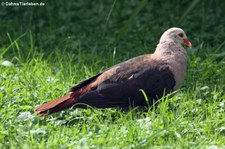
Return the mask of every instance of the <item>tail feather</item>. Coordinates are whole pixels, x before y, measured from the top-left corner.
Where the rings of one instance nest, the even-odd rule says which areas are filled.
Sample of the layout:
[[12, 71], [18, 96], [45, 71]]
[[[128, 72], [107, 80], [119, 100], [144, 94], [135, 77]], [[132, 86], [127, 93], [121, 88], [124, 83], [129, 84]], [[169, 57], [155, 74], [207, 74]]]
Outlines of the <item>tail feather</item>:
[[74, 105], [74, 100], [75, 102], [74, 96], [70, 95], [72, 94], [67, 94], [67, 95], [60, 97], [52, 101], [45, 103], [42, 105], [36, 107], [35, 110], [39, 112], [39, 116], [45, 116], [49, 114], [57, 112], [71, 107]]

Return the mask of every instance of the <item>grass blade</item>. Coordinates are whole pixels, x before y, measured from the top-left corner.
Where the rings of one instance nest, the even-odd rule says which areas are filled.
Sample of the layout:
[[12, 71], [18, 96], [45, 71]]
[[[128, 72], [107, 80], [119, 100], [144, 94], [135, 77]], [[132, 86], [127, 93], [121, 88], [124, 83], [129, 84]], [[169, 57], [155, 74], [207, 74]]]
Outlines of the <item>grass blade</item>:
[[[9, 46], [6, 48], [0, 53], [0, 57], [1, 57], [12, 47], [18, 43], [16, 42], [27, 34], [25, 33], [23, 34], [13, 41], [12, 41], [10, 37], [10, 43], [11, 42]], [[9, 37], [11, 36], [7, 33], [8, 37]]]
[[145, 100], [148, 107], [150, 107], [149, 100], [147, 96], [147, 95], [143, 89], [139, 89], [139, 90], [143, 95]]

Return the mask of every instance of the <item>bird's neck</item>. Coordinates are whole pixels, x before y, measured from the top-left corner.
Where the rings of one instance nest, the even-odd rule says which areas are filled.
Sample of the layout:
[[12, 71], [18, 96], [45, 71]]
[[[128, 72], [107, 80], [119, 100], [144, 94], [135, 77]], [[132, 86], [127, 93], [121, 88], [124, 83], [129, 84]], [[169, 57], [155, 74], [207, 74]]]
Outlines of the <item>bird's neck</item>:
[[173, 56], [173, 57], [178, 55], [182, 55], [186, 57], [187, 55], [186, 51], [180, 43], [174, 41], [168, 40], [166, 41], [160, 41], [158, 45], [157, 46], [156, 51], [155, 49], [155, 54], [163, 56]]

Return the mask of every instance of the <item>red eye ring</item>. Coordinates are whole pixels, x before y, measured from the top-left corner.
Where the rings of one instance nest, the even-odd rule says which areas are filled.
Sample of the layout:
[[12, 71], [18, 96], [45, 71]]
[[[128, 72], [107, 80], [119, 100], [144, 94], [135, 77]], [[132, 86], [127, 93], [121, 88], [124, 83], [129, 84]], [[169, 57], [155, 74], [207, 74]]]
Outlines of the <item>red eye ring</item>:
[[182, 39], [184, 35], [183, 33], [179, 33], [178, 36], [180, 36]]

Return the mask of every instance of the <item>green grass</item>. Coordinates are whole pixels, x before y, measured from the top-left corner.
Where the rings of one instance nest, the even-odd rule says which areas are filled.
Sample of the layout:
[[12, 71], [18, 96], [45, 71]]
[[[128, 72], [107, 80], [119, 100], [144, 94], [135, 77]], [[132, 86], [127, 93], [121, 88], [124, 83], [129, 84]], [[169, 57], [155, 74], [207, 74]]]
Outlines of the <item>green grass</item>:
[[[225, 2], [221, 0], [203, 2], [197, 0], [191, 1], [172, 1], [160, 2], [155, 0], [143, 1], [94, 1], [86, 2], [81, 0], [74, 2], [49, 0], [44, 7], [1, 7], [0, 12], [1, 19], [0, 28], [0, 123], [0, 148], [217, 148], [224, 148], [225, 132], [225, 47], [225, 21], [224, 14]], [[130, 109], [126, 111], [119, 109], [71, 109], [43, 118], [37, 117], [33, 109], [36, 106], [66, 93], [70, 87], [112, 65], [141, 54], [153, 52], [163, 31], [172, 26], [178, 26], [184, 29], [193, 45], [193, 49], [187, 49], [189, 55], [188, 72], [184, 83], [180, 91], [172, 97], [164, 96], [157, 106], [153, 106], [146, 110], [140, 109]], [[13, 65], [7, 67], [7, 61], [11, 62]]]

